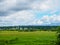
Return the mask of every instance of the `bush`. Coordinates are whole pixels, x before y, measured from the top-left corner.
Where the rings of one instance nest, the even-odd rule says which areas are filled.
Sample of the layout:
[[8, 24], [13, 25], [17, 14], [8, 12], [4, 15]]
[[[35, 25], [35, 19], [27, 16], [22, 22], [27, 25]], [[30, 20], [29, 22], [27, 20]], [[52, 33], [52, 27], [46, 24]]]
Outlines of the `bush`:
[[56, 45], [60, 45], [60, 34], [58, 34], [57, 39]]

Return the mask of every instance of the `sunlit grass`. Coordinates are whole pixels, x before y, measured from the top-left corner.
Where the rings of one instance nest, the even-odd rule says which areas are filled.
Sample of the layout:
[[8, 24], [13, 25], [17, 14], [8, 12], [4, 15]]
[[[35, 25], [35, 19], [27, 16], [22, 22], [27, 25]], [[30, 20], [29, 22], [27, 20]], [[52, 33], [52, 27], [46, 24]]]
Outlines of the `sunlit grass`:
[[[41, 45], [39, 44], [43, 45], [53, 45], [54, 44], [54, 41], [56, 41], [56, 32], [48, 31], [50, 32], [46, 31], [40, 31], [28, 32], [24, 32], [12, 31], [1, 31], [0, 34], [0, 40], [9, 40], [17, 38], [18, 39], [16, 43], [17, 44], [12, 44], [15, 45]], [[52, 43], [53, 43], [53, 44], [52, 44]]]

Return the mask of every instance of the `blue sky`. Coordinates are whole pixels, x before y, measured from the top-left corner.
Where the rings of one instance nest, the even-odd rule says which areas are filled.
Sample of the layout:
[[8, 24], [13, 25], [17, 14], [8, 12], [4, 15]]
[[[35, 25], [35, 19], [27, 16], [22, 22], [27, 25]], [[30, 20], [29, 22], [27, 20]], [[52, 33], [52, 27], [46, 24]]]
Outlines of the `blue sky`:
[[21, 25], [60, 25], [60, 0], [0, 0], [0, 26], [8, 26]]

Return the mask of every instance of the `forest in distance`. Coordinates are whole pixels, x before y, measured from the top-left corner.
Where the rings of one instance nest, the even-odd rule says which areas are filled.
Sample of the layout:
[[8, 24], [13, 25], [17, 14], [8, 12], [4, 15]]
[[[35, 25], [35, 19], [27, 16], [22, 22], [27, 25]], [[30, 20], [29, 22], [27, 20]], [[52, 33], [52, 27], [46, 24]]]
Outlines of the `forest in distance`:
[[1, 28], [0, 26], [0, 30], [9, 30], [7, 31], [11, 30], [14, 31], [12, 30], [21, 31], [58, 31], [59, 30], [60, 32], [60, 26], [2, 26]]

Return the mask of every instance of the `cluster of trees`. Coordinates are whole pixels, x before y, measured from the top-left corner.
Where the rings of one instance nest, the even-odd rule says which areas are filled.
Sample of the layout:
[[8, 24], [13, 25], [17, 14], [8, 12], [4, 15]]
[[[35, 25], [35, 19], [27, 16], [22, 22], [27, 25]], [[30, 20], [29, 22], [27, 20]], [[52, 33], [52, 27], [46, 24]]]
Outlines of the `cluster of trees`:
[[0, 30], [4, 30], [11, 31], [56, 31], [60, 32], [60, 26], [6, 26], [4, 27], [0, 27]]

